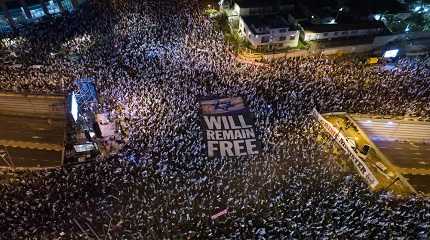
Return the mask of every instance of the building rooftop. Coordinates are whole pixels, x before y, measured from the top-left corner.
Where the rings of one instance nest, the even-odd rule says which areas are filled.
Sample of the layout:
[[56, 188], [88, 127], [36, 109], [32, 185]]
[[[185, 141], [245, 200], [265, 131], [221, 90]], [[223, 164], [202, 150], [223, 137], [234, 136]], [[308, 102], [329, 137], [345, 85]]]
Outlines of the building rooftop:
[[367, 21], [363, 22], [358, 22], [354, 24], [346, 24], [342, 23], [336, 24], [314, 24], [309, 22], [305, 22], [301, 23], [301, 25], [305, 31], [314, 32], [334, 32], [338, 31], [357, 30], [366, 29], [381, 28], [385, 28], [384, 24], [382, 22], [378, 21]]
[[252, 33], [257, 34], [265, 34], [270, 33], [271, 28], [272, 29], [279, 29], [284, 28], [291, 29], [292, 26], [289, 23], [285, 18], [279, 15], [267, 15], [263, 16], [246, 16], [242, 17], [243, 20], [247, 25]]

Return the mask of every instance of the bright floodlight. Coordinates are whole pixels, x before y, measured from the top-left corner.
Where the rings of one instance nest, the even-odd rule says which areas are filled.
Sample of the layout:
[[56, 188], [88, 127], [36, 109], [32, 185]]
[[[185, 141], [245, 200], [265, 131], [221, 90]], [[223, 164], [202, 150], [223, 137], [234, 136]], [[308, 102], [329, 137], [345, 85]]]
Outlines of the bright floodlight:
[[71, 108], [71, 113], [73, 117], [73, 118], [76, 122], [78, 118], [78, 106], [76, 97], [74, 93], [72, 93]]
[[392, 49], [394, 50], [389, 50], [384, 53], [383, 57], [386, 58], [392, 58], [396, 57], [399, 51], [399, 49]]
[[410, 30], [410, 26], [409, 23], [405, 29], [405, 32], [409, 32]]

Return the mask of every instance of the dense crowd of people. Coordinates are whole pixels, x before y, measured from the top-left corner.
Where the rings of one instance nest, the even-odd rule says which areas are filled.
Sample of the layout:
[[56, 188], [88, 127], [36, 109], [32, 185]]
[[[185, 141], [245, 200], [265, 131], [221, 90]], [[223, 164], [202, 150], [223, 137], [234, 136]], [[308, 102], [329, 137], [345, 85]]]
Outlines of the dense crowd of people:
[[[203, 7], [199, 0], [114, 0], [109, 4], [91, 1], [72, 15], [50, 20], [2, 40], [2, 49], [9, 64], [0, 64], [0, 91], [43, 93], [68, 92], [73, 86], [73, 81], [82, 77], [96, 78], [102, 109], [109, 111], [112, 118], [123, 123], [127, 143], [119, 153], [86, 165], [33, 172], [0, 172], [2, 176], [14, 176], [0, 183], [0, 239], [426, 239], [430, 238], [430, 202], [418, 196], [405, 199], [396, 198], [386, 192], [373, 193], [356, 173], [343, 171], [336, 163], [335, 158], [328, 149], [317, 142], [322, 130], [309, 114], [313, 107], [322, 112], [344, 111], [349, 112], [430, 117], [430, 70], [427, 57], [402, 58], [393, 63], [395, 69], [385, 70], [377, 66], [368, 66], [360, 56], [340, 58], [321, 56], [301, 58], [282, 58], [258, 65], [238, 63], [213, 20], [203, 14]], [[256, 125], [263, 148], [261, 154], [254, 156], [208, 159], [201, 129], [198, 100], [201, 96], [243, 96], [256, 119]], [[214, 220], [210, 217], [224, 210], [225, 214]]]

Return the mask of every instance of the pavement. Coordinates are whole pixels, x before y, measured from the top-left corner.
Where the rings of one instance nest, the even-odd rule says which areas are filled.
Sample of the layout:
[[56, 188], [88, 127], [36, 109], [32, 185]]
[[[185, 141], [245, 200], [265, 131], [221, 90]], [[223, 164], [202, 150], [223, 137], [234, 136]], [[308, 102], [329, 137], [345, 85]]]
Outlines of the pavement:
[[[384, 156], [382, 156], [376, 151], [372, 148], [369, 152], [367, 156], [363, 161], [378, 180], [379, 181], [379, 185], [378, 189], [384, 189], [390, 186], [390, 190], [397, 193], [401, 194], [408, 193], [411, 191], [408, 186], [404, 184], [400, 181], [396, 181], [395, 184], [391, 185], [395, 180], [398, 174], [397, 169], [388, 162], [386, 162]], [[335, 115], [324, 115], [325, 119], [329, 121], [332, 125], [338, 129], [342, 129], [342, 134], [347, 137], [354, 141], [358, 149], [362, 149], [365, 144], [372, 146], [372, 144], [367, 137], [363, 134], [359, 130], [348, 118], [346, 114], [339, 114]], [[383, 164], [387, 167], [387, 171], [383, 172], [376, 165], [377, 161]]]
[[430, 122], [408, 120], [386, 119], [376, 119], [364, 118], [357, 116], [352, 116], [355, 121], [366, 133], [373, 141], [408, 141], [418, 143], [424, 143], [428, 142], [430, 144]]
[[[33, 149], [20, 148], [8, 147], [7, 150], [13, 160], [15, 166], [24, 168], [33, 167], [39, 167], [43, 168], [46, 167], [54, 167], [62, 165], [62, 152], [60, 151], [41, 150]], [[5, 166], [5, 163], [1, 161], [0, 166]]]
[[29, 117], [17, 116], [0, 115], [0, 140], [13, 141], [18, 141], [34, 143], [40, 143], [55, 144], [62, 145], [64, 140], [64, 127], [65, 123], [64, 120], [56, 119], [50, 119]]
[[405, 176], [413, 187], [419, 192], [421, 192], [428, 195], [430, 194], [430, 175], [419, 175], [411, 174], [407, 174], [403, 176]]
[[390, 159], [393, 164], [400, 168], [421, 168], [430, 169], [430, 144], [426, 144], [410, 142], [406, 142], [386, 141], [372, 140], [384, 154], [384, 155]]
[[390, 161], [394, 165], [396, 166], [401, 173], [410, 174], [430, 174], [430, 122], [413, 120], [397, 119], [379, 119], [365, 118], [358, 116], [354, 116], [354, 118], [357, 123], [366, 133], [372, 141]]
[[430, 123], [425, 121], [419, 121], [416, 119], [402, 119], [401, 117], [383, 118], [377, 118], [370, 116], [351, 115], [355, 122], [364, 132], [374, 145], [379, 149], [382, 154], [381, 158], [389, 161], [386, 165], [394, 167], [394, 170], [404, 176], [408, 182], [415, 190], [426, 194], [430, 194]]
[[[6, 149], [15, 167], [19, 168], [34, 167], [54, 167], [62, 164], [62, 154], [64, 141], [65, 121], [64, 119], [53, 119], [41, 118], [18, 116], [0, 115], [0, 150]], [[7, 167], [7, 165], [4, 161], [0, 161], [0, 167]]]

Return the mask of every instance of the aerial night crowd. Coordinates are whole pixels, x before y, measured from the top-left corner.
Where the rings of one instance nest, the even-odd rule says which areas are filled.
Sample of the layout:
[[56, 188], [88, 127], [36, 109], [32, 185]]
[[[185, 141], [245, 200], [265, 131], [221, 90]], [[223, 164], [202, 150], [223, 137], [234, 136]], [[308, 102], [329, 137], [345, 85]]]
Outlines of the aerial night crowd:
[[[314, 107], [321, 112], [346, 112], [430, 117], [430, 71], [428, 56], [397, 59], [392, 70], [366, 65], [363, 57], [330, 57], [320, 56], [272, 60], [260, 65], [239, 63], [212, 20], [203, 14], [203, 7], [199, 0], [120, 0], [108, 4], [90, 2], [72, 15], [48, 20], [3, 40], [2, 51], [10, 53], [0, 65], [0, 91], [29, 92], [43, 94], [71, 91], [74, 80], [83, 77], [95, 77], [102, 109], [109, 111], [112, 118], [125, 126], [122, 132], [127, 143], [118, 154], [98, 159], [90, 164], [53, 170], [16, 172], [0, 171], [0, 180], [10, 177], [10, 181], [0, 181], [0, 239], [123, 239], [430, 239], [430, 202], [419, 196], [399, 199], [388, 192], [372, 193], [357, 173], [343, 171], [335, 160], [346, 156], [333, 156], [327, 146], [316, 142], [323, 131], [309, 114]], [[242, 96], [255, 116], [257, 130], [263, 146], [260, 155], [209, 159], [201, 130], [198, 100], [200, 96]], [[225, 213], [217, 218], [210, 218], [220, 212]]]

